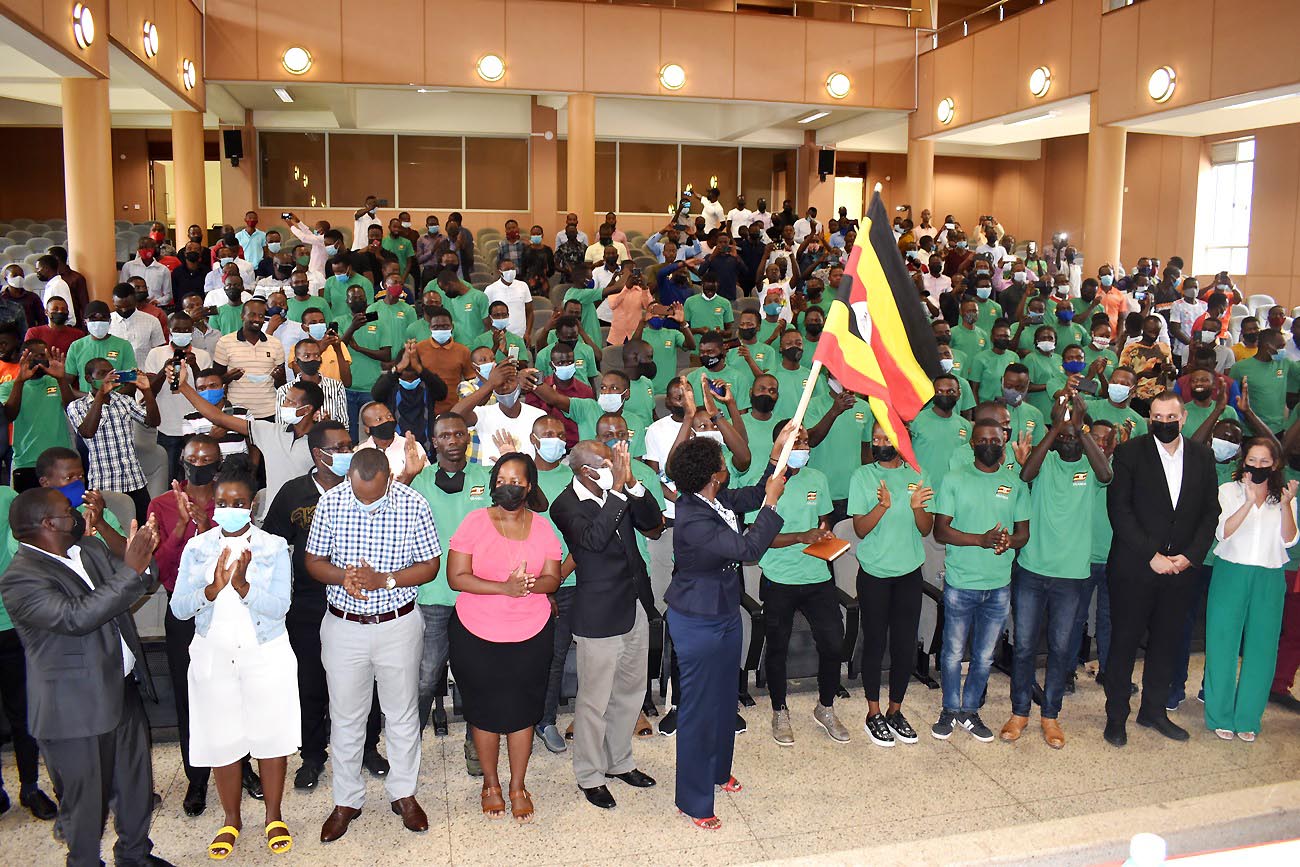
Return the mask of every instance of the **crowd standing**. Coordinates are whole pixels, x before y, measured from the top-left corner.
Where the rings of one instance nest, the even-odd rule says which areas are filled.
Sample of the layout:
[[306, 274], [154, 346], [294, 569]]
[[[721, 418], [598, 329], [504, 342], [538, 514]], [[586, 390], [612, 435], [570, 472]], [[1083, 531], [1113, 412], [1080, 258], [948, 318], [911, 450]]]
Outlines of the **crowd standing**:
[[[616, 807], [611, 780], [639, 789], [657, 784], [635, 761], [636, 736], [677, 736], [676, 806], [700, 828], [715, 830], [714, 790], [741, 791], [731, 760], [747, 696], [741, 613], [761, 621], [773, 741], [792, 749], [803, 728], [785, 704], [794, 613], [805, 615], [815, 644], [818, 699], [811, 720], [829, 739], [846, 743], [842, 587], [820, 550], [839, 537], [855, 556], [865, 734], [876, 747], [919, 742], [904, 710], [925, 593], [941, 600], [940, 697], [930, 735], [1016, 742], [1037, 710], [1045, 743], [1060, 750], [1080, 666], [1093, 654], [1106, 699], [1105, 741], [1124, 748], [1134, 694], [1137, 724], [1179, 742], [1190, 736], [1173, 715], [1192, 693], [1219, 739], [1256, 740], [1266, 704], [1300, 712], [1291, 690], [1300, 655], [1296, 496], [1300, 475], [1300, 318], [1271, 303], [1252, 310], [1228, 273], [1198, 281], [1177, 257], [1091, 265], [1066, 241], [1019, 246], [996, 219], [896, 219], [892, 231], [940, 350], [933, 398], [908, 425], [917, 463], [907, 463], [862, 398], [810, 368], [858, 236], [858, 220], [734, 202], [709, 189], [699, 215], [631, 238], [611, 212], [588, 236], [573, 213], [555, 236], [509, 219], [498, 242], [479, 246], [461, 214], [380, 220], [375, 196], [356, 209], [349, 232], [287, 214], [288, 233], [259, 231], [256, 211], [210, 246], [196, 225], [178, 249], [158, 224], [123, 268], [111, 304], [92, 299], [58, 247], [37, 265], [44, 295], [25, 290], [20, 266], [10, 265], [0, 309], [0, 399], [11, 434], [1, 515], [0, 686], [18, 761], [21, 806], [57, 825], [71, 864], [98, 864], [104, 816], [117, 815], [119, 862], [163, 864], [148, 838], [153, 789], [144, 699], [156, 696], [130, 610], [159, 584], [168, 596], [165, 645], [187, 782], [185, 814], [205, 814], [211, 776], [224, 814], [206, 854], [221, 861], [241, 845], [243, 791], [264, 802], [263, 844], [279, 855], [294, 845], [280, 806], [295, 752], [294, 788], [311, 792], [330, 762], [334, 791], [319, 839], [339, 840], [366, 804], [365, 772], [382, 779], [391, 810], [411, 832], [430, 826], [417, 797], [423, 733], [446, 735], [449, 686], [463, 701], [466, 773], [480, 778], [483, 815], [529, 821], [540, 812], [525, 784], [534, 739], [552, 753], [572, 752], [577, 789], [596, 808]], [[1009, 715], [997, 735], [982, 719], [998, 647], [1010, 662]], [[1204, 683], [1188, 686], [1188, 656], [1205, 605]], [[559, 731], [569, 653], [578, 673], [571, 728]], [[661, 717], [648, 682], [661, 673], [672, 687]], [[37, 784], [41, 756], [54, 783], [54, 801]], [[665, 633], [663, 663], [650, 654], [652, 629]], [[1131, 682], [1139, 647], [1145, 647], [1141, 689]], [[805, 388], [812, 391], [801, 425], [791, 422]]]

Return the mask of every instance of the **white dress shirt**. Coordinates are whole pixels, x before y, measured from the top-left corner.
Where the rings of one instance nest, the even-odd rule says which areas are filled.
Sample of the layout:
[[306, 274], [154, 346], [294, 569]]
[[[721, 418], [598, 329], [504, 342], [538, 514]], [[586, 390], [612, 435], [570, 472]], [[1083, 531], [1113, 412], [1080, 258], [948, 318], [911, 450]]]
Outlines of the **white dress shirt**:
[[[556, 233], [554, 248], [557, 249], [568, 241], [566, 230], [562, 230]], [[583, 245], [588, 245], [589, 241], [588, 236], [579, 229], [576, 234], [576, 240]]]
[[1156, 439], [1156, 450], [1160, 458], [1168, 489], [1171, 504], [1176, 508], [1178, 504], [1183, 480], [1185, 449], [1182, 435], [1175, 441], [1176, 447], [1172, 455], [1168, 450], [1165, 444]]
[[[680, 430], [683, 423], [673, 419], [671, 415], [667, 415], [649, 424], [644, 434], [645, 460], [654, 461], [658, 466], [661, 477], [665, 475], [668, 453]], [[665, 498], [663, 513], [665, 517], [671, 519], [675, 517], [675, 501]]]
[[[96, 588], [85, 567], [81, 560], [79, 545], [69, 546], [67, 558], [61, 557], [38, 547], [23, 543], [25, 547], [52, 559], [62, 564], [74, 572], [92, 591]], [[135, 666], [136, 658], [121, 633], [118, 631], [123, 657], [124, 677], [130, 676]]]
[[[232, 261], [237, 267], [241, 278], [246, 288], [251, 288], [255, 283], [257, 279], [254, 266], [246, 260], [238, 258]], [[221, 288], [224, 280], [223, 265], [217, 263], [205, 277], [204, 284], [205, 292]]]
[[820, 227], [816, 220], [811, 220], [807, 217], [803, 217], [796, 221], [793, 226], [795, 243], [800, 244], [806, 238]]
[[770, 229], [772, 222], [772, 214], [768, 211], [752, 211], [750, 217], [750, 225], [761, 224], [764, 230]]
[[726, 212], [721, 202], [711, 202], [706, 198], [702, 200], [702, 209], [701, 213], [705, 220], [704, 233], [705, 234], [719, 227], [725, 219]]
[[[1289, 559], [1288, 548], [1296, 544], [1298, 533], [1285, 541], [1282, 536], [1282, 504], [1268, 500], [1261, 506], [1253, 506], [1232, 535], [1225, 536], [1225, 524], [1247, 501], [1245, 482], [1230, 481], [1219, 487], [1220, 516], [1216, 530], [1217, 545], [1215, 556], [1219, 559], [1242, 565], [1279, 569], [1285, 566]], [[1289, 507], [1294, 521], [1296, 513], [1296, 503], [1293, 499]]]
[[171, 270], [155, 259], [147, 266], [138, 257], [124, 263], [120, 273], [120, 282], [127, 283], [130, 278], [138, 276], [145, 280], [148, 291], [148, 298], [161, 306], [168, 305], [172, 302]]
[[527, 330], [526, 305], [531, 302], [531, 293], [524, 280], [516, 279], [507, 284], [502, 278], [484, 288], [484, 293], [490, 303], [500, 301], [506, 304], [509, 310], [509, 318], [508, 331], [526, 340], [529, 336]]
[[580, 501], [594, 501], [603, 507], [607, 501], [609, 494], [625, 501], [628, 495], [639, 498], [644, 495], [646, 490], [643, 484], [639, 481], [632, 487], [627, 489], [627, 493], [616, 490], [603, 492], [599, 495], [593, 493], [582, 484], [575, 473], [571, 486]]
[[128, 318], [123, 318], [115, 310], [110, 315], [110, 334], [126, 340], [132, 345], [138, 364], [143, 364], [152, 349], [166, 343], [159, 320], [150, 314], [138, 310]]
[[373, 224], [379, 224], [383, 227], [383, 222], [377, 217], [377, 208], [374, 216], [367, 212], [354, 221], [354, 225], [351, 251], [358, 251], [367, 247], [368, 241], [368, 227]]
[[325, 265], [328, 258], [325, 251], [325, 242], [323, 237], [308, 229], [300, 222], [290, 226], [290, 231], [309, 247], [309, 261], [308, 268], [309, 274], [318, 275], [323, 282], [325, 278]]
[[71, 326], [77, 326], [74, 306], [69, 286], [62, 277], [56, 275], [45, 283], [42, 300], [48, 312], [48, 305], [51, 298], [56, 297], [61, 298], [67, 302], [69, 317], [67, 324]]

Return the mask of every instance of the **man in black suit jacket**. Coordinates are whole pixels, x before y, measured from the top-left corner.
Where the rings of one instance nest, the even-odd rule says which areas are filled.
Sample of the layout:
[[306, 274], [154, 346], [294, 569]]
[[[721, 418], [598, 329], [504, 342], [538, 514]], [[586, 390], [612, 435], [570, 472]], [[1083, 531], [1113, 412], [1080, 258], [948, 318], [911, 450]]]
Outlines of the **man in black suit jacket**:
[[654, 498], [633, 475], [626, 441], [613, 448], [596, 441], [583, 441], [576, 445], [569, 461], [575, 478], [553, 501], [549, 515], [564, 536], [576, 566], [576, 590], [571, 625], [577, 644], [578, 688], [575, 700], [574, 737], [574, 768], [578, 783], [590, 803], [606, 809], [616, 806], [605, 781], [616, 777], [637, 788], [653, 786], [656, 781], [637, 769], [632, 755], [632, 738], [645, 693], [649, 642], [647, 618], [637, 596], [637, 583], [649, 581], [636, 541], [636, 531], [655, 535], [662, 527], [662, 515]]
[[112, 803], [118, 836], [113, 855], [117, 865], [168, 865], [152, 853], [149, 832], [153, 793], [149, 730], [137, 684], [152, 700], [156, 699], [130, 609], [150, 587], [149, 565], [159, 537], [152, 523], [132, 531], [123, 560], [114, 558], [100, 539], [83, 537], [87, 523], [58, 489], [38, 488], [23, 492], [10, 506], [10, 525], [21, 546], [0, 581], [0, 593], [27, 653], [29, 729], [39, 744], [60, 797], [60, 825], [68, 848], [67, 865], [99, 865], [102, 830]]
[[1187, 741], [1188, 733], [1168, 718], [1166, 702], [1184, 623], [1197, 592], [1196, 573], [1212, 544], [1219, 513], [1214, 456], [1207, 446], [1182, 437], [1186, 411], [1182, 399], [1166, 391], [1151, 401], [1149, 434], [1132, 439], [1116, 448], [1113, 462], [1114, 478], [1108, 490], [1108, 510], [1114, 536], [1107, 567], [1112, 629], [1110, 652], [1105, 682], [1107, 717], [1105, 740], [1120, 748], [1127, 743], [1125, 725], [1130, 709], [1130, 683], [1137, 649], [1144, 633], [1147, 637], [1142, 696], [1136, 722], [1175, 740]]

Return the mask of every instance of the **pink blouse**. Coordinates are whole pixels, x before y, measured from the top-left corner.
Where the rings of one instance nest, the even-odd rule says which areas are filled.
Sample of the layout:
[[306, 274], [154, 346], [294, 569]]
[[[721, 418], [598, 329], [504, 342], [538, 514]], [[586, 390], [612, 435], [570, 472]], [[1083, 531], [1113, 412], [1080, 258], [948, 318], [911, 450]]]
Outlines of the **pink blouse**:
[[[560, 544], [553, 526], [545, 516], [534, 513], [528, 538], [524, 540], [509, 540], [500, 534], [490, 518], [488, 508], [474, 510], [464, 519], [450, 540], [449, 549], [472, 556], [472, 573], [481, 579], [503, 583], [522, 560], [526, 565], [526, 573], [535, 578], [539, 576], [547, 560], [562, 560]], [[521, 597], [460, 592], [455, 603], [457, 616], [468, 631], [485, 640], [500, 643], [513, 643], [523, 641], [536, 635], [551, 617], [551, 606], [547, 595], [539, 593]]]

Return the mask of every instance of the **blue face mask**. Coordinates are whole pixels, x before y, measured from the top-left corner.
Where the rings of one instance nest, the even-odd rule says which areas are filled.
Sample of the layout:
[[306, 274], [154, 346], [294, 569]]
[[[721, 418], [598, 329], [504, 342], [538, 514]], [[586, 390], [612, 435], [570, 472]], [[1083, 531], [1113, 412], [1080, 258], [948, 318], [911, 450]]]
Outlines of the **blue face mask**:
[[647, 326], [653, 329], [663, 329], [665, 322], [665, 318], [657, 316], [653, 316], [648, 319]]
[[503, 330], [508, 326], [510, 321], [508, 318], [504, 319], [493, 318], [491, 321], [492, 328], [499, 330]]
[[1074, 314], [1073, 309], [1065, 308], [1059, 308], [1057, 311], [1057, 315], [1060, 320], [1066, 322], [1072, 321]]
[[541, 244], [543, 240], [543, 235], [530, 235], [530, 242], [534, 244]]
[[810, 457], [810, 451], [805, 449], [795, 449], [790, 452], [787, 463], [790, 469], [800, 469], [807, 465]]
[[340, 478], [345, 477], [349, 471], [353, 455], [350, 451], [346, 453], [336, 453], [331, 456], [330, 463], [330, 472]]
[[325, 248], [325, 252], [327, 256], [332, 257], [338, 254], [338, 245], [327, 245]]
[[538, 455], [544, 460], [548, 462], [557, 462], [566, 454], [566, 443], [563, 438], [547, 437], [539, 438], [538, 451]]
[[1064, 361], [1062, 367], [1065, 372], [1071, 374], [1076, 374], [1081, 373], [1086, 369], [1086, 365], [1084, 361]]
[[314, 339], [319, 341], [319, 340], [323, 339], [327, 331], [327, 327], [326, 323], [311, 323], [307, 328], [309, 335]]
[[268, 251], [274, 254], [279, 252], [281, 248], [281, 242], [269, 242], [267, 245]]
[[66, 497], [73, 508], [79, 508], [83, 505], [86, 488], [84, 480], [79, 479], [58, 488], [57, 489]]
[[1109, 287], [1113, 284], [1114, 279], [1113, 275], [1102, 275], [1099, 279], [1102, 286]]
[[781, 311], [782, 305], [778, 303], [773, 303], [763, 305], [763, 310], [766, 316], [777, 316]]
[[356, 499], [355, 491], [353, 495], [356, 500], [358, 507], [363, 513], [369, 514], [373, 514], [383, 507], [390, 498], [386, 489], [385, 494], [371, 503], [363, 503], [358, 499]]
[[398, 381], [402, 389], [409, 391], [416, 389], [422, 382], [418, 379], [408, 381], [399, 377]]
[[554, 374], [557, 379], [564, 381], [572, 380], [576, 372], [576, 364], [569, 364], [567, 365], [558, 365], [554, 367]]
[[1110, 384], [1108, 387], [1108, 398], [1115, 403], [1122, 403], [1128, 399], [1132, 390], [1128, 385], [1115, 384]]
[[431, 336], [434, 341], [441, 345], [447, 344], [452, 339], [452, 330], [448, 329], [431, 330]]
[[214, 507], [213, 520], [225, 533], [238, 533], [249, 525], [251, 521], [251, 512], [248, 508], [225, 507]]
[[990, 299], [992, 290], [991, 287], [984, 286], [982, 287], [976, 287], [976, 293], [977, 297], [982, 300]]
[[216, 389], [206, 389], [199, 392], [200, 396], [214, 406], [219, 406], [224, 399], [225, 395], [224, 389], [218, 388]]
[[966, 249], [968, 246], [968, 242], [964, 240], [956, 241], [956, 246], [961, 249]]
[[229, 256], [225, 257], [219, 257], [219, 263], [223, 266], [227, 265], [234, 262], [234, 258]]
[[487, 379], [495, 368], [495, 362], [487, 362], [475, 366], [480, 378], [483, 380]]
[[436, 225], [427, 226], [427, 233], [431, 235], [435, 235], [439, 234], [440, 230], [440, 226], [435, 224]]

